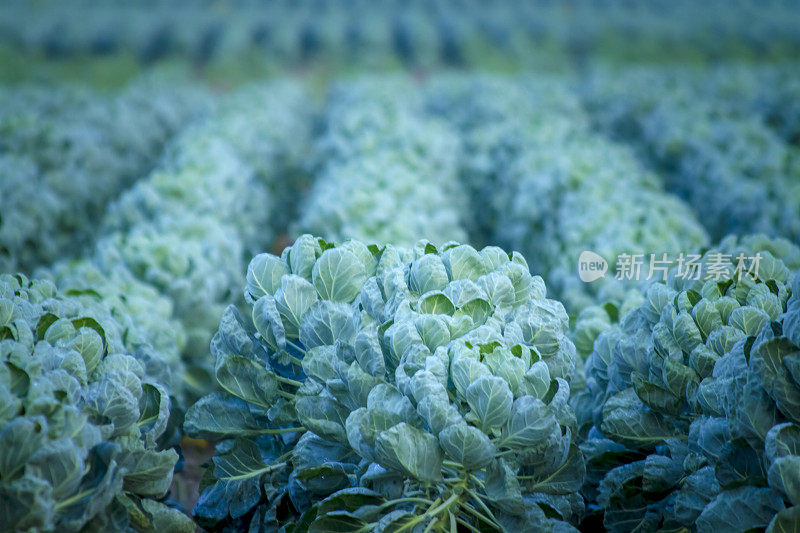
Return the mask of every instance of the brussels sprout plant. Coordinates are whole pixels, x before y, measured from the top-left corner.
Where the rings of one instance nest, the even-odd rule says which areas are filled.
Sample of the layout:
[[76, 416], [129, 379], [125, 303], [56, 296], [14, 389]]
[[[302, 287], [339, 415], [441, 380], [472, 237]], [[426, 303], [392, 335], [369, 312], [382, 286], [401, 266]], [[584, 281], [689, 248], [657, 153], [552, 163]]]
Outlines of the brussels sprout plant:
[[[770, 527], [777, 532], [798, 517], [800, 390], [798, 327], [798, 292], [800, 280], [800, 249], [788, 241], [755, 236], [738, 240], [730, 237], [704, 254], [706, 258], [724, 258], [720, 263], [726, 279], [684, 279], [673, 269], [666, 283], [653, 283], [646, 291], [642, 304], [625, 315], [619, 323], [600, 334], [586, 363], [586, 387], [573, 398], [581, 432], [587, 437], [581, 445], [587, 460], [586, 495], [588, 512], [602, 516], [606, 529], [613, 531], [695, 528], [701, 532], [741, 530]], [[737, 270], [739, 254], [748, 257], [760, 256], [758, 269]]]
[[245, 290], [248, 313], [229, 307], [211, 344], [219, 392], [204, 397], [186, 413], [187, 434], [222, 441], [194, 515], [208, 525], [232, 520], [257, 531], [276, 521], [292, 520], [298, 530], [400, 530], [465, 528], [469, 530], [564, 530], [583, 513], [583, 501], [577, 493], [585, 472], [581, 453], [572, 440], [576, 421], [568, 402], [576, 354], [567, 332], [568, 318], [561, 303], [546, 299], [543, 279], [531, 275], [523, 257], [491, 246], [480, 250], [450, 242], [440, 248], [424, 240], [409, 249], [364, 244], [355, 240], [335, 245], [305, 234], [279, 256], [261, 253], [250, 262]]

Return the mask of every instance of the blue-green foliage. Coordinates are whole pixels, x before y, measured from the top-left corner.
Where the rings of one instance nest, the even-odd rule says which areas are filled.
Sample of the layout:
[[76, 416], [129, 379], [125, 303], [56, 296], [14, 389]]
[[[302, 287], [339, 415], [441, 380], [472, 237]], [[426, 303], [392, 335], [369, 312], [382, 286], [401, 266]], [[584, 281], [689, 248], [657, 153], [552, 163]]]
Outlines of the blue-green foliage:
[[267, 3], [244, 0], [219, 6], [206, 0], [160, 1], [123, 7], [114, 3], [92, 4], [74, 0], [54, 4], [7, 0], [0, 14], [6, 20], [0, 40], [14, 49], [32, 51], [54, 58], [132, 54], [145, 64], [177, 54], [198, 65], [256, 55], [283, 68], [303, 65], [315, 59], [328, 65], [373, 67], [402, 65], [424, 68], [471, 65], [529, 65], [543, 56], [553, 64], [596, 52], [615, 58], [717, 58], [723, 54], [789, 57], [797, 51], [798, 8], [791, 2], [769, 2], [768, 9], [755, 0], [710, 0], [700, 5], [690, 0], [677, 0], [666, 4], [617, 0], [598, 2], [575, 0], [566, 5], [544, 1], [529, 2], [461, 0], [393, 0], [378, 3], [367, 0], [334, 0], [321, 5], [311, 0]]
[[[641, 305], [627, 313], [618, 324], [600, 334], [586, 363], [586, 388], [572, 399], [585, 442], [580, 445], [587, 459], [586, 496], [589, 513], [599, 513], [610, 531], [673, 529], [696, 526], [702, 532], [766, 528], [772, 520], [776, 532], [797, 518], [800, 404], [798, 316], [798, 290], [800, 286], [800, 249], [787, 241], [757, 236], [740, 239], [730, 238], [705, 253], [706, 260], [719, 262], [730, 279], [685, 280], [673, 269], [668, 283], [653, 283], [647, 290]], [[762, 256], [756, 276], [736, 274], [737, 255]]]
[[208, 109], [209, 99], [205, 92], [184, 84], [168, 83], [156, 77], [139, 80], [117, 95], [109, 96], [78, 88], [54, 88], [41, 86], [5, 87], [0, 91], [2, 121], [0, 129], [0, 271], [31, 270], [67, 256], [76, 256], [87, 249], [108, 202], [149, 171], [157, 162], [167, 141], [195, 117]]
[[736, 107], [725, 96], [724, 90], [704, 89], [696, 76], [661, 67], [648, 69], [632, 69], [622, 72], [600, 70], [587, 97], [594, 116], [603, 128], [638, 145], [645, 156], [662, 171], [666, 188], [683, 198], [690, 204], [713, 238], [720, 239], [729, 233], [744, 234], [760, 232], [792, 239], [800, 239], [800, 157], [764, 120], [769, 120], [769, 104], [764, 118], [757, 113], [741, 114], [742, 101]]
[[314, 157], [316, 170], [314, 185], [300, 209], [293, 233], [310, 232], [331, 240], [357, 239], [410, 246], [422, 235], [436, 243], [466, 239], [460, 220], [465, 216], [465, 199], [456, 176], [456, 164], [461, 148], [457, 135], [445, 126], [423, 115], [418, 89], [410, 79], [398, 77], [389, 79], [367, 78], [338, 85], [332, 88], [325, 114], [325, 130], [317, 141]]
[[[170, 391], [176, 398], [207, 393], [212, 388], [208, 350], [211, 334], [225, 307], [236, 299], [238, 282], [250, 251], [270, 244], [281, 225], [280, 205], [291, 201], [299, 157], [307, 149], [310, 121], [304, 86], [291, 82], [278, 81], [260, 86], [244, 87], [223, 98], [210, 119], [186, 129], [168, 149], [160, 166], [110, 205], [101, 229], [102, 236], [88, 266], [82, 263], [61, 265], [56, 273], [72, 287], [101, 284], [113, 292], [121, 289], [109, 280], [133, 278], [168, 298], [169, 307], [154, 301], [148, 315], [136, 314], [146, 330], [164, 340], [164, 359], [174, 360], [174, 351], [183, 352], [185, 368]], [[174, 342], [154, 330], [160, 322], [169, 321], [172, 314]], [[123, 292], [125, 303], [147, 291], [128, 284]], [[81, 280], [83, 273], [97, 274], [104, 280]]]
[[576, 419], [567, 403], [577, 355], [567, 332], [568, 317], [561, 303], [546, 299], [543, 279], [531, 275], [523, 257], [492, 246], [479, 250], [452, 242], [438, 248], [426, 240], [406, 249], [348, 241], [335, 245], [305, 234], [279, 256], [259, 254], [249, 264], [245, 297], [251, 306], [244, 316], [231, 306], [225, 313], [212, 343], [217, 383], [224, 392], [204, 397], [188, 411], [185, 426], [187, 434], [216, 440], [225, 439], [194, 515], [208, 525], [232, 521], [252, 530], [280, 521], [294, 521], [298, 529], [328, 530], [343, 520], [349, 527], [424, 527], [449, 529], [453, 523], [495, 529], [568, 530], [584, 511], [578, 491], [584, 471], [582, 456], [572, 440]]
[[61, 294], [50, 281], [28, 279], [21, 275], [0, 276], [0, 531], [121, 531], [133, 526], [139, 531], [193, 531], [193, 525], [189, 518], [157, 501], [169, 488], [178, 454], [173, 450], [161, 450], [160, 443], [170, 416], [169, 376], [160, 361], [151, 359], [148, 351], [129, 352], [125, 347], [126, 324], [117, 321], [113, 310], [101, 302]]
[[[462, 183], [471, 196], [471, 234], [476, 240], [494, 242], [522, 251], [532, 262], [534, 271], [543, 273], [554, 296], [562, 300], [572, 314], [600, 299], [619, 303], [624, 290], [612, 281], [617, 255], [623, 253], [675, 253], [707, 243], [706, 234], [684, 204], [662, 190], [655, 175], [645, 170], [628, 149], [591, 130], [588, 119], [566, 80], [550, 77], [448, 76], [433, 80], [428, 89], [428, 108], [434, 113], [446, 117], [458, 127], [464, 139], [464, 154], [460, 160]], [[606, 280], [585, 284], [577, 276], [578, 257], [585, 249], [601, 254], [610, 264]]]

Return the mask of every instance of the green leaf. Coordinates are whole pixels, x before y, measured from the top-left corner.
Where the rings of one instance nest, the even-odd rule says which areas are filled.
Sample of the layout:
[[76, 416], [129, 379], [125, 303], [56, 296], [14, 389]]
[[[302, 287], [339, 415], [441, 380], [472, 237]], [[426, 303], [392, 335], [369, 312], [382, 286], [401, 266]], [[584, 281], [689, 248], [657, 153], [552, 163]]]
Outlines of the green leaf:
[[322, 299], [350, 303], [359, 294], [367, 279], [367, 273], [363, 264], [355, 254], [340, 248], [326, 250], [316, 262], [313, 267], [312, 274], [313, 283]]
[[603, 305], [603, 308], [606, 312], [611, 322], [614, 323], [618, 322], [620, 317], [620, 312], [619, 308], [613, 302], [608, 302]]
[[307, 349], [317, 346], [332, 345], [338, 340], [349, 344], [355, 335], [355, 327], [353, 321], [353, 312], [350, 306], [341, 302], [334, 302], [327, 300], [317, 301], [305, 314], [300, 329], [300, 340]]
[[689, 301], [691, 307], [693, 307], [702, 299], [702, 295], [697, 291], [692, 289], [688, 289], [685, 294]]
[[346, 421], [346, 431], [348, 443], [360, 456], [373, 462], [377, 460], [375, 447], [378, 435], [398, 423], [398, 417], [379, 409], [369, 409], [362, 407], [351, 412]]
[[55, 314], [51, 313], [46, 313], [41, 316], [38, 322], [35, 329], [35, 335], [37, 340], [43, 339], [47, 331], [52, 324], [58, 320], [58, 318]]
[[608, 400], [603, 408], [603, 419], [601, 430], [606, 435], [625, 444], [629, 444], [635, 448], [650, 448], [677, 434], [678, 430], [673, 422], [667, 420], [655, 413], [645, 409], [644, 405], [639, 401], [632, 389], [627, 389]]
[[525, 378], [526, 368], [526, 364], [522, 359], [515, 357], [510, 357], [501, 363], [499, 367], [494, 373], [499, 377], [505, 380], [514, 396], [520, 396], [524, 395], [521, 390], [520, 386]]
[[313, 378], [324, 384], [328, 379], [334, 379], [338, 377], [339, 367], [340, 363], [336, 356], [336, 352], [335, 347], [326, 345], [315, 347], [308, 351], [302, 360], [302, 367], [307, 376]]
[[245, 294], [250, 302], [254, 302], [266, 294], [274, 295], [280, 286], [282, 277], [290, 273], [288, 265], [280, 258], [268, 253], [263, 253], [255, 256], [248, 265], [246, 278], [247, 284], [245, 290]]
[[480, 255], [483, 261], [484, 267], [487, 272], [495, 271], [503, 265], [509, 262], [510, 259], [508, 254], [501, 248], [496, 246], [487, 246], [480, 250]]
[[243, 436], [254, 436], [265, 433], [264, 428], [265, 421], [251, 413], [249, 404], [239, 398], [221, 393], [213, 393], [202, 398], [198, 402], [191, 406], [187, 412], [184, 424], [184, 431], [191, 436], [216, 441]]
[[[639, 374], [633, 375], [633, 386], [639, 399], [646, 405], [655, 411], [665, 414], [675, 416], [679, 415], [682, 409], [683, 403], [683, 399], [677, 396], [668, 390], [642, 378]], [[667, 361], [672, 361], [668, 358]]]
[[746, 336], [754, 336], [758, 334], [764, 325], [770, 322], [770, 317], [762, 310], [754, 307], [746, 306], [735, 308], [731, 313], [729, 319], [728, 324], [744, 332]]
[[79, 352], [84, 360], [87, 374], [90, 375], [101, 361], [104, 351], [104, 342], [101, 336], [95, 330], [88, 328], [81, 328], [76, 336], [68, 344], [69, 348], [73, 349]]
[[465, 398], [466, 392], [470, 385], [475, 381], [482, 376], [491, 376], [491, 372], [487, 366], [474, 358], [466, 356], [458, 356], [453, 358], [450, 371], [452, 380], [459, 394]]
[[493, 311], [491, 304], [487, 301], [482, 299], [473, 299], [462, 306], [458, 311], [459, 314], [463, 314], [470, 317], [475, 325], [484, 325]]
[[740, 330], [730, 326], [722, 326], [711, 332], [707, 340], [707, 345], [715, 351], [717, 355], [722, 356], [731, 351], [736, 343], [747, 336]]
[[423, 295], [420, 299], [417, 306], [417, 312], [425, 314], [437, 314], [452, 315], [455, 311], [455, 307], [451, 300], [444, 294], [440, 292], [434, 292]]
[[[34, 452], [26, 464], [20, 465], [28, 469], [28, 474], [32, 474], [39, 478], [47, 481], [52, 490], [52, 497], [59, 501], [72, 497], [76, 492], [84, 474], [84, 451], [68, 438], [63, 437], [46, 443], [36, 448], [31, 448]], [[4, 478], [9, 482], [13, 477]], [[24, 443], [29, 447], [33, 443]], [[8, 444], [6, 441], [1, 444]]]
[[549, 369], [546, 362], [542, 361], [535, 361], [524, 374], [524, 380], [526, 392], [540, 399], [544, 398], [550, 388], [551, 380]]
[[445, 398], [437, 396], [429, 396], [420, 400], [417, 407], [417, 411], [425, 422], [427, 428], [433, 433], [438, 435], [442, 431], [448, 427], [463, 423], [464, 419], [453, 405]]
[[409, 275], [409, 286], [412, 291], [417, 294], [423, 294], [433, 291], [439, 291], [445, 288], [448, 284], [449, 280], [446, 268], [440, 256], [432, 254], [426, 254], [412, 262]]
[[447, 345], [451, 340], [449, 327], [445, 319], [437, 315], [422, 315], [416, 318], [415, 323], [416, 329], [422, 339], [422, 341], [432, 353], [437, 347]]
[[390, 357], [392, 366], [398, 365], [402, 357], [416, 348], [420, 348], [424, 346], [422, 337], [415, 326], [411, 321], [398, 321], [388, 328], [384, 335], [384, 343], [387, 348], [386, 352]]
[[305, 432], [291, 451], [291, 459], [292, 467], [298, 471], [316, 467], [331, 463], [348, 463], [357, 459], [351, 447], [346, 443], [341, 444], [324, 439], [311, 432]]
[[509, 262], [502, 266], [501, 272], [508, 277], [514, 287], [515, 295], [514, 307], [518, 307], [529, 300], [531, 293], [532, 277], [527, 267], [515, 262]]
[[24, 468], [28, 460], [43, 443], [47, 432], [46, 420], [42, 417], [18, 417], [0, 428], [0, 479], [11, 480]]
[[321, 515], [338, 510], [343, 511], [353, 512], [357, 511], [361, 508], [370, 505], [380, 505], [385, 500], [381, 495], [371, 490], [361, 487], [353, 487], [340, 490], [320, 502], [317, 514]]
[[147, 435], [151, 442], [155, 447], [155, 439], [161, 436], [166, 429], [170, 413], [170, 401], [167, 391], [160, 385], [148, 383], [142, 383], [142, 395], [139, 402], [140, 414], [137, 424], [142, 434]]
[[800, 506], [794, 506], [780, 511], [772, 520], [766, 530], [766, 533], [800, 533]]
[[82, 328], [90, 328], [99, 334], [103, 342], [104, 348], [107, 343], [106, 333], [104, 329], [94, 318], [90, 317], [85, 317], [72, 320], [72, 324], [75, 329], [79, 330]]
[[117, 459], [119, 466], [125, 470], [124, 477], [124, 489], [138, 495], [159, 498], [165, 495], [172, 482], [172, 474], [179, 455], [173, 450], [158, 451], [143, 449], [123, 449]]
[[784, 423], [773, 426], [767, 434], [764, 446], [766, 459], [770, 463], [778, 458], [795, 455], [800, 457], [800, 426], [790, 423]]
[[781, 494], [790, 502], [795, 506], [800, 505], [800, 456], [784, 456], [774, 460], [769, 468], [767, 478], [770, 486]]
[[664, 365], [662, 369], [662, 377], [663, 381], [669, 390], [676, 396], [681, 398], [685, 398], [689, 396], [689, 392], [699, 384], [699, 376], [689, 367], [672, 359], [668, 358], [664, 360]]
[[752, 372], [759, 378], [761, 385], [775, 402], [778, 409], [792, 420], [800, 421], [800, 384], [794, 381], [783, 360], [800, 359], [800, 349], [787, 339], [783, 337], [776, 337], [770, 328], [765, 328], [752, 347], [750, 354], [749, 365]]
[[511, 414], [513, 399], [513, 395], [505, 381], [501, 378], [493, 376], [481, 376], [469, 385], [466, 391], [465, 397], [472, 411], [477, 415], [483, 431], [488, 432], [493, 429], [499, 428], [505, 424]]
[[673, 332], [675, 339], [683, 352], [688, 353], [703, 342], [703, 337], [693, 318], [685, 311], [681, 311], [676, 317], [673, 322]]
[[52, 494], [52, 487], [47, 481], [29, 476], [10, 483], [3, 483], [0, 487], [0, 530], [4, 531], [45, 530], [55, 530], [55, 501]]
[[368, 277], [374, 276], [377, 265], [377, 258], [380, 254], [380, 250], [373, 245], [368, 246], [361, 242], [356, 240], [348, 240], [340, 245], [339, 247], [354, 254], [364, 266]]
[[92, 448], [87, 459], [87, 470], [74, 496], [56, 503], [60, 526], [68, 530], [78, 530], [86, 523], [87, 519], [107, 508], [116, 494], [122, 490], [123, 476], [114, 459], [118, 446], [107, 441]]
[[356, 337], [355, 350], [355, 356], [359, 365], [363, 370], [371, 375], [378, 377], [382, 377], [386, 371], [386, 363], [381, 348], [378, 333], [374, 328], [363, 328], [358, 333]]
[[261, 479], [275, 468], [271, 465], [267, 464], [262, 458], [260, 449], [256, 443], [248, 439], [237, 439], [229, 452], [213, 457], [213, 471], [215, 483], [203, 491], [197, 506], [204, 508], [204, 515], [220, 516], [224, 517], [228, 514], [235, 519], [242, 516], [251, 510], [261, 499]]
[[534, 445], [553, 433], [553, 429], [558, 425], [550, 410], [540, 399], [529, 396], [523, 396], [513, 402], [510, 417], [503, 428], [501, 442], [503, 447], [520, 448]]
[[572, 443], [569, 449], [569, 453], [561, 465], [553, 471], [539, 474], [536, 472], [525, 480], [522, 484], [526, 492], [541, 492], [549, 494], [560, 495], [572, 494], [580, 490], [586, 473], [586, 467], [581, 453], [578, 447]]
[[383, 516], [376, 524], [374, 529], [374, 533], [393, 533], [403, 531], [408, 529], [407, 525], [415, 518], [415, 514], [402, 510], [395, 510]]
[[486, 469], [485, 492], [490, 502], [496, 507], [506, 513], [513, 515], [520, 515], [524, 513], [525, 509], [519, 482], [515, 474], [502, 458], [490, 463]]
[[482, 275], [486, 273], [482, 258], [478, 251], [468, 245], [460, 245], [449, 249], [445, 252], [441, 256], [450, 280], [468, 279], [475, 281]]
[[253, 324], [260, 335], [273, 351], [278, 352], [285, 349], [286, 345], [286, 334], [284, 326], [274, 298], [270, 295], [264, 295], [256, 301], [253, 307], [252, 314]]
[[345, 429], [345, 424], [349, 414], [346, 408], [331, 398], [321, 397], [302, 397], [296, 401], [295, 406], [300, 422], [309, 430], [324, 438], [338, 442], [347, 442], [347, 435]]
[[515, 291], [510, 279], [506, 276], [497, 272], [490, 272], [490, 273], [480, 277], [476, 283], [480, 289], [484, 291], [488, 297], [491, 304], [496, 307], [503, 308], [508, 308], [513, 306], [515, 302]]
[[432, 435], [416, 428], [406, 423], [400, 423], [387, 430], [381, 432], [378, 436], [376, 442], [376, 451], [380, 463], [389, 468], [393, 468], [424, 482], [433, 482], [441, 480], [442, 455], [436, 438]]
[[713, 351], [703, 344], [699, 344], [690, 354], [689, 361], [690, 366], [698, 375], [702, 379], [711, 376], [716, 362], [720, 358]]
[[288, 257], [288, 261], [292, 273], [307, 279], [311, 281], [312, 270], [317, 259], [323, 252], [319, 240], [310, 235], [306, 234], [298, 238], [289, 250]]
[[14, 315], [14, 311], [15, 307], [13, 300], [8, 298], [4, 298], [0, 297], [0, 325], [10, 324]]
[[142, 505], [149, 516], [152, 517], [152, 532], [187, 533], [193, 533], [197, 527], [187, 515], [176, 509], [169, 507], [163, 503], [150, 499], [143, 499]]
[[692, 309], [691, 314], [704, 338], [707, 338], [710, 333], [723, 325], [722, 317], [715, 303], [711, 300], [703, 299]]
[[315, 494], [326, 496], [344, 488], [351, 484], [350, 479], [346, 471], [339, 465], [330, 465], [311, 468], [297, 472], [297, 477], [309, 491]]
[[266, 408], [271, 406], [278, 394], [278, 382], [274, 374], [265, 367], [264, 363], [240, 356], [229, 354], [225, 354], [216, 360], [215, 371], [217, 381], [221, 387], [231, 394], [245, 401]]
[[494, 457], [497, 451], [487, 435], [475, 427], [463, 423], [444, 428], [439, 434], [439, 441], [444, 451], [450, 458], [459, 463], [469, 470], [477, 470], [486, 466]]
[[311, 533], [355, 533], [363, 530], [367, 523], [362, 519], [342, 511], [332, 511], [319, 517], [310, 525], [308, 532]]
[[396, 418], [397, 422], [402, 421], [412, 423], [416, 417], [414, 408], [409, 398], [405, 396], [395, 387], [385, 383], [381, 383], [372, 388], [367, 399], [367, 408], [371, 410], [379, 409], [387, 413]]
[[715, 533], [721, 531], [745, 531], [757, 528], [766, 528], [776, 513], [784, 509], [784, 505], [779, 496], [770, 489], [750, 486], [746, 486], [721, 493], [707, 505], [697, 520], [696, 526], [699, 533]]
[[282, 278], [280, 288], [275, 291], [275, 306], [283, 320], [283, 325], [287, 338], [297, 338], [304, 314], [318, 299], [317, 292], [314, 286], [305, 279], [295, 275], [287, 275]]

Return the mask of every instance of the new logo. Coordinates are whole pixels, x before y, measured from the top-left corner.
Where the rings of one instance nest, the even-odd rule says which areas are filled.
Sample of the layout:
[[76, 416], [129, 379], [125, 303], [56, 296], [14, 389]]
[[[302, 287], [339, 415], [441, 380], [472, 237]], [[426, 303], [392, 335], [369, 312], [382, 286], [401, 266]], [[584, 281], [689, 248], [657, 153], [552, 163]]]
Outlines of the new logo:
[[582, 251], [578, 259], [578, 274], [581, 281], [589, 283], [604, 277], [608, 269], [608, 263], [602, 256], [592, 251]]

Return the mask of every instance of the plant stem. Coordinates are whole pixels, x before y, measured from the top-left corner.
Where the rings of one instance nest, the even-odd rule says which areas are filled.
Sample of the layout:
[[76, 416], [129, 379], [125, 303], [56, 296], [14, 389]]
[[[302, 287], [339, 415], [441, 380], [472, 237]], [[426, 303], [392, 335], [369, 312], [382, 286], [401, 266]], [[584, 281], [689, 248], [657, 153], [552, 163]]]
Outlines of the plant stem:
[[302, 382], [283, 377], [277, 374], [275, 374], [276, 379], [280, 382], [290, 385], [294, 386], [299, 387], [303, 385]]
[[298, 359], [297, 357], [293, 356], [287, 352], [290, 362], [298, 366], [302, 367], [302, 360]]
[[481, 486], [485, 486], [485, 485], [484, 481], [479, 478], [474, 474], [470, 473], [469, 476], [471, 480], [475, 482]]
[[[291, 347], [295, 349], [298, 353], [305, 355], [306, 351], [306, 350], [302, 348], [298, 345], [288, 339], [286, 339], [286, 344]], [[288, 354], [291, 358], [301, 363], [299, 359], [293, 358], [295, 357], [290, 354]]]
[[443, 511], [449, 509], [459, 498], [459, 494], [453, 493], [447, 500], [431, 511], [430, 511], [425, 514], [430, 514], [430, 516], [435, 516]]
[[469, 489], [466, 490], [478, 504], [488, 515], [490, 519], [496, 522], [496, 518], [491, 511], [486, 505], [483, 501], [479, 494], [476, 493]]
[[497, 528], [497, 523], [493, 516], [491, 519], [470, 505], [465, 503], [462, 508], [480, 520], [493, 527]]
[[434, 503], [430, 500], [425, 498], [409, 497], [405, 497], [392, 500], [385, 502], [378, 507], [383, 508], [408, 502], [421, 503], [431, 504]]
[[471, 525], [461, 518], [457, 517], [456, 516], [456, 521], [463, 526], [470, 530], [476, 533], [481, 533], [481, 531], [477, 528]]
[[267, 429], [259, 430], [259, 433], [266, 434], [277, 434], [297, 432], [304, 431], [307, 429], [303, 427], [292, 427], [290, 428], [283, 428]]

